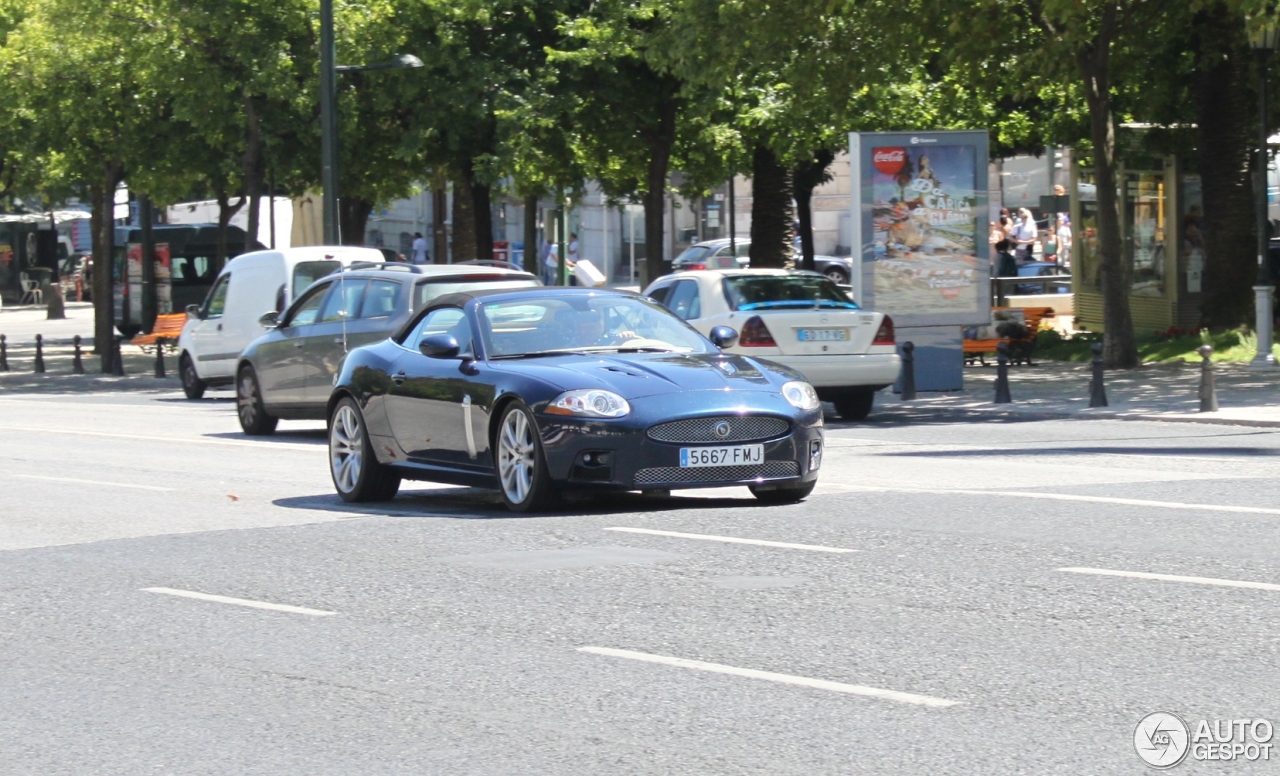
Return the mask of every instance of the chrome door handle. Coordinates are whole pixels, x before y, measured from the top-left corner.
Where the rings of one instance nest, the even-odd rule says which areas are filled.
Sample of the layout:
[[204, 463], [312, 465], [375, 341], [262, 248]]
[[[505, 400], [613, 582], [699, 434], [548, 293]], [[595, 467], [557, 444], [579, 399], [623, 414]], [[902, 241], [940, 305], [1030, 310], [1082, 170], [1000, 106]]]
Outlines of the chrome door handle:
[[293, 343], [295, 348], [297, 348], [301, 349], [304, 345], [303, 341], [299, 340], [298, 340]]
[[342, 344], [344, 343], [344, 339], [340, 337], [337, 337], [332, 341], [336, 344]]
[[402, 385], [406, 378], [406, 372], [402, 370], [394, 375], [393, 374], [392, 380], [397, 386]]

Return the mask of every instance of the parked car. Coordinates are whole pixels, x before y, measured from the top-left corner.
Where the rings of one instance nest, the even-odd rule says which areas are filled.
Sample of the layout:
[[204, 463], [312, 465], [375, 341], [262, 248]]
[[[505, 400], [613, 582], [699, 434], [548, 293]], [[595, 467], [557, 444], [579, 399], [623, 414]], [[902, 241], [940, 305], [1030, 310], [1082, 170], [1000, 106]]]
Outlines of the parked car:
[[[758, 359], [728, 354], [656, 303], [631, 293], [577, 288], [541, 288], [452, 294], [432, 302], [388, 340], [353, 351], [346, 359], [329, 401], [331, 474], [338, 494], [347, 502], [392, 499], [402, 479], [419, 479], [497, 489], [513, 511], [535, 510], [553, 504], [563, 490], [658, 490], [745, 485], [762, 501], [779, 503], [803, 500], [815, 486], [822, 455], [823, 422], [817, 393], [793, 370]], [[732, 344], [732, 330], [713, 332], [722, 347]]]
[[[737, 239], [731, 249], [728, 238], [695, 243], [674, 259], [672, 264], [674, 272], [713, 269], [743, 269], [749, 267], [749, 250], [751, 241], [747, 239]], [[852, 275], [852, 259], [822, 255], [814, 255], [814, 270], [830, 278], [836, 285], [849, 285]], [[796, 257], [800, 255], [798, 240], [795, 247]]]
[[[316, 279], [358, 261], [381, 263], [382, 255], [377, 250], [357, 247], [315, 246], [246, 253], [229, 261], [213, 282], [202, 304], [186, 306], [188, 319], [179, 338], [179, 370], [187, 399], [200, 399], [208, 387], [233, 384], [235, 378], [237, 360], [244, 348], [263, 333], [259, 318], [267, 311], [281, 311]], [[175, 257], [173, 274], [183, 271]]]
[[541, 285], [536, 277], [526, 272], [464, 264], [446, 265], [413, 265], [396, 262], [371, 266], [358, 264], [323, 278], [308, 287], [282, 316], [270, 311], [260, 317], [259, 333], [265, 325], [270, 330], [253, 341], [237, 359], [236, 380], [237, 408], [241, 427], [248, 435], [272, 434], [279, 419], [324, 419], [334, 378], [349, 350], [385, 339], [400, 328], [418, 310], [441, 296], [482, 288], [523, 288]]
[[872, 409], [875, 392], [897, 380], [900, 369], [891, 317], [884, 314], [861, 309], [822, 274], [804, 271], [748, 269], [676, 273], [659, 279], [643, 292], [706, 335], [718, 327], [730, 327], [738, 333], [737, 343], [728, 350], [775, 361], [804, 374], [823, 400], [833, 402], [839, 415], [848, 420], [864, 420]]

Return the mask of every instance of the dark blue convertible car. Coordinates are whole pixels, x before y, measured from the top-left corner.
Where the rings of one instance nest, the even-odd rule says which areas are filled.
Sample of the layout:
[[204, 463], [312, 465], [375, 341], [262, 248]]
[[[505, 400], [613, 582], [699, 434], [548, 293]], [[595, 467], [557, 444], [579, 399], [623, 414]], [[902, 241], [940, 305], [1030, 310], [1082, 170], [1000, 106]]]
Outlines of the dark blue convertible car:
[[328, 405], [331, 474], [339, 495], [348, 502], [392, 499], [405, 478], [499, 489], [511, 510], [526, 511], [549, 507], [566, 490], [650, 490], [745, 485], [762, 501], [781, 503], [800, 501], [814, 489], [822, 455], [824, 419], [816, 392], [799, 373], [768, 361], [721, 353], [719, 346], [731, 347], [738, 334], [726, 326], [712, 331], [714, 344], [660, 305], [632, 293], [571, 288], [534, 288], [446, 295], [430, 303], [388, 340], [354, 350], [346, 357]]

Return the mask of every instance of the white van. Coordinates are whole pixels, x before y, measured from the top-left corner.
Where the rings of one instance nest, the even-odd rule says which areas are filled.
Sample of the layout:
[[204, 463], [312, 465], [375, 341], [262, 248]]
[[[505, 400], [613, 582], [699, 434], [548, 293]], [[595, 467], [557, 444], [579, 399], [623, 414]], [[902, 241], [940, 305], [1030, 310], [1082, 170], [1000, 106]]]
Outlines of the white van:
[[317, 279], [355, 262], [385, 262], [384, 254], [376, 249], [346, 246], [310, 246], [275, 250], [258, 251], [239, 255], [226, 264], [201, 305], [188, 305], [188, 319], [179, 338], [180, 372], [185, 394], [190, 399], [200, 399], [208, 387], [233, 384], [238, 355], [265, 331], [259, 320], [268, 311], [282, 312], [295, 297]]

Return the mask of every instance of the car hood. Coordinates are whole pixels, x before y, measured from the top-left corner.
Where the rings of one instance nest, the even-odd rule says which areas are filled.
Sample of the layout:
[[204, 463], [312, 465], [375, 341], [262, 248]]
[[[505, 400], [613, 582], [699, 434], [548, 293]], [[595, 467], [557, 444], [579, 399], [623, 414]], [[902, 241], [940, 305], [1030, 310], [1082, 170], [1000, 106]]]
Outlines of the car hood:
[[565, 355], [498, 362], [501, 367], [541, 380], [564, 390], [597, 388], [615, 391], [626, 398], [638, 398], [676, 392], [740, 390], [777, 392], [785, 381], [803, 378], [793, 370], [780, 365], [736, 355], [718, 353], [708, 354], [644, 353], [638, 354]]

